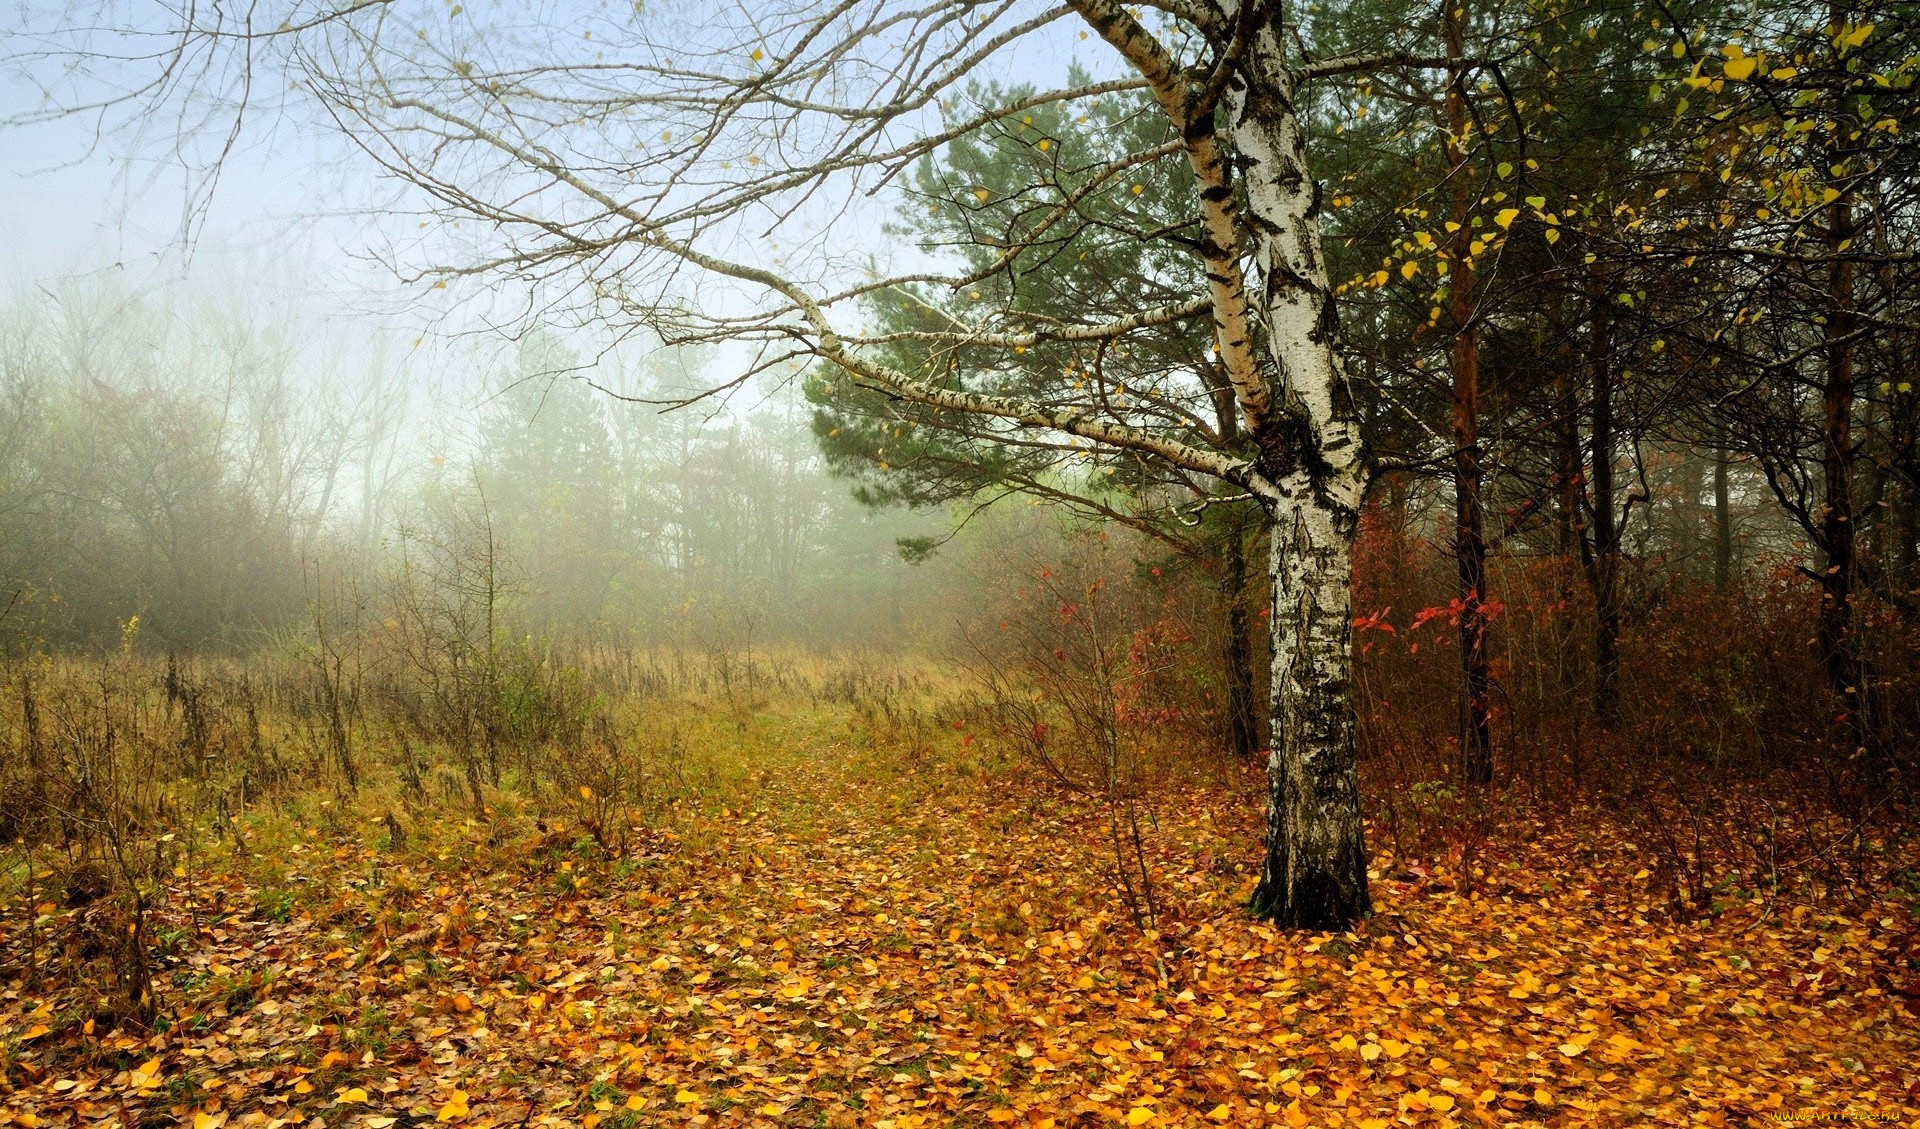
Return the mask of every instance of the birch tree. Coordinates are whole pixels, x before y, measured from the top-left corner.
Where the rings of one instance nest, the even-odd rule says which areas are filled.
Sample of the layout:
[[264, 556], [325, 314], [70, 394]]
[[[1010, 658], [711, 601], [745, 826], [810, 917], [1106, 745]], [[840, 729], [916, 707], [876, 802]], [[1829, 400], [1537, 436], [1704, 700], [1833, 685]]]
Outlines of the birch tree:
[[[1355, 755], [1350, 644], [1351, 553], [1370, 470], [1342, 354], [1318, 226], [1322, 204], [1297, 107], [1307, 82], [1381, 68], [1468, 66], [1389, 43], [1377, 54], [1310, 58], [1280, 0], [1158, 0], [1134, 9], [1112, 0], [874, 0], [534, 9], [292, 0], [279, 18], [197, 11], [162, 51], [137, 39], [124, 43], [118, 73], [157, 61], [167, 77], [88, 104], [149, 112], [174, 91], [233, 90], [230, 75], [278, 58], [357, 147], [416, 193], [426, 234], [395, 253], [394, 266], [422, 286], [470, 287], [495, 310], [509, 293], [547, 323], [656, 334], [671, 344], [727, 343], [752, 355], [741, 376], [798, 362], [827, 365], [858, 387], [968, 420], [969, 433], [1017, 442], [1037, 436], [1222, 481], [1271, 520], [1272, 741], [1265, 865], [1251, 908], [1287, 927], [1341, 928], [1370, 912]], [[876, 219], [911, 165], [966, 137], [1005, 128], [1040, 105], [1074, 110], [1124, 92], [1146, 92], [1171, 140], [1070, 177], [1018, 188], [1034, 204], [993, 262], [974, 268], [932, 252], [875, 246]], [[1041, 257], [1072, 256], [1103, 232], [1088, 199], [1127, 201], [1138, 169], [1174, 164], [1192, 186], [1187, 216], [1175, 232], [1190, 251], [1157, 282], [1164, 298], [1126, 313], [1044, 314], [1006, 302], [1012, 277]], [[1081, 374], [1144, 333], [1187, 321], [1205, 327], [1214, 363], [1169, 370], [1123, 396], [1095, 396]], [[934, 304], [938, 324], [902, 332], [969, 362], [909, 372], [886, 361], [893, 334], [871, 330], [859, 312], [868, 295], [918, 289], [982, 297]], [[1048, 72], [1070, 51], [1083, 52], [1088, 74], [1000, 105], [967, 105], [967, 83]], [[1045, 387], [1012, 386], [1008, 360], [1043, 345], [1072, 358]], [[1034, 139], [1035, 152], [1057, 162], [1095, 159], [1069, 135]], [[1213, 394], [1229, 402], [1234, 426], [1166, 407]], [[992, 203], [993, 187], [979, 184], [958, 195], [957, 206]], [[97, 20], [76, 52], [104, 50]]]

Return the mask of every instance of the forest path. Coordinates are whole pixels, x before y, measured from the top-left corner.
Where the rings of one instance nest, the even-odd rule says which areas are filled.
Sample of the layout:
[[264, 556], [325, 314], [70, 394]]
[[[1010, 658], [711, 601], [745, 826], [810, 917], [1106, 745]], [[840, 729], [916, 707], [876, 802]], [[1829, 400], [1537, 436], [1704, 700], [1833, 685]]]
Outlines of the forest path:
[[1162, 913], [1157, 941], [1141, 935], [1113, 894], [1103, 810], [995, 773], [879, 755], [828, 727], [757, 733], [755, 762], [732, 800], [709, 795], [608, 859], [568, 827], [506, 843], [472, 822], [431, 828], [398, 853], [315, 825], [272, 847], [277, 866], [216, 850], [183, 875], [161, 924], [175, 942], [160, 978], [171, 1024], [158, 1034], [85, 1033], [82, 1010], [14, 984], [1, 1009], [15, 1122], [400, 1126], [435, 1119], [466, 1125], [1041, 1125], [1740, 1124], [1791, 1114], [1879, 1113], [1920, 1124], [1912, 1064], [1920, 1059], [1920, 1023], [1884, 978], [1903, 917], [1740, 911], [1688, 926], [1652, 921], [1645, 882], [1621, 883], [1632, 845], [1540, 827], [1481, 861], [1488, 873], [1465, 896], [1442, 874], [1399, 873], [1376, 882], [1377, 917], [1344, 938], [1280, 934], [1241, 913], [1258, 826], [1250, 782], [1187, 787], [1159, 796], [1147, 838]]

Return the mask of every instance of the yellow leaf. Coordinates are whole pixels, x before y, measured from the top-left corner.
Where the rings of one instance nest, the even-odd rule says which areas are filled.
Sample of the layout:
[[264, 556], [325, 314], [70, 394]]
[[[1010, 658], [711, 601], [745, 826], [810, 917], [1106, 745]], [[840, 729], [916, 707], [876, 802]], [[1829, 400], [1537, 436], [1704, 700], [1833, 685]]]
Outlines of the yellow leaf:
[[580, 785], [579, 792], [583, 799], [590, 800], [593, 798], [593, 791], [588, 785]]
[[159, 1083], [161, 1074], [161, 1062], [158, 1057], [154, 1057], [131, 1072], [130, 1077], [131, 1084], [139, 1089], [148, 1089], [156, 1087]]
[[1135, 1107], [1128, 1112], [1126, 1120], [1129, 1126], [1137, 1126], [1142, 1125], [1153, 1119], [1155, 1115], [1152, 1110], [1145, 1107]]
[[1418, 262], [1409, 260], [1403, 264], [1400, 271], [1401, 275], [1404, 279], [1411, 279], [1419, 273], [1420, 267]]
[[1544, 1106], [1552, 1106], [1554, 1103], [1554, 1098], [1551, 1092], [1543, 1087], [1536, 1087], [1532, 1095], [1533, 1101], [1537, 1104]]
[[1495, 215], [1495, 221], [1502, 229], [1509, 228], [1521, 212], [1516, 208], [1504, 208]]
[[1444, 1094], [1429, 1096], [1428, 1103], [1431, 1109], [1438, 1112], [1445, 1112], [1453, 1108], [1455, 1100], [1452, 1096]]
[[1375, 1060], [1380, 1056], [1382, 1048], [1377, 1044], [1369, 1042], [1360, 1048], [1360, 1052], [1363, 1059], [1370, 1062]]
[[1358, 1046], [1358, 1042], [1352, 1034], [1346, 1034], [1333, 1044], [1333, 1048], [1337, 1050], [1353, 1050]]
[[29, 1041], [39, 1038], [47, 1034], [51, 1030], [49, 1026], [45, 1024], [36, 1024], [20, 1038], [22, 1042]]
[[1396, 1059], [1406, 1054], [1409, 1048], [1407, 1044], [1394, 1040], [1382, 1040], [1381, 1047], [1390, 1057]]
[[985, 188], [980, 188], [975, 190], [974, 194], [976, 199], [983, 203], [989, 199], [991, 194], [989, 190]]
[[346, 1056], [342, 1052], [336, 1051], [331, 1051], [323, 1056], [319, 1064], [319, 1070], [326, 1070], [344, 1061]]
[[1229, 1106], [1223, 1103], [1213, 1108], [1207, 1115], [1211, 1119], [1217, 1121], [1224, 1121], [1228, 1119], [1231, 1114], [1231, 1110]]
[[368, 1102], [368, 1093], [364, 1088], [354, 1087], [342, 1093], [336, 1100], [336, 1104], [362, 1104]]
[[638, 1094], [630, 1095], [624, 1106], [625, 1109], [636, 1111], [643, 1109], [646, 1104], [647, 1099]]
[[1002, 1123], [1014, 1121], [1017, 1115], [1012, 1110], [1004, 1109], [995, 1109], [986, 1114], [990, 1122]]
[[696, 1093], [686, 1090], [679, 1090], [675, 1096], [675, 1101], [680, 1104], [693, 1104], [699, 1102], [699, 1097]]
[[1558, 1049], [1561, 1054], [1569, 1058], [1578, 1056], [1584, 1053], [1587, 1048], [1577, 1043], [1570, 1042], [1561, 1044]]
[[1753, 57], [1728, 59], [1722, 68], [1727, 79], [1734, 81], [1745, 81], [1750, 78], [1757, 68], [1758, 60]]

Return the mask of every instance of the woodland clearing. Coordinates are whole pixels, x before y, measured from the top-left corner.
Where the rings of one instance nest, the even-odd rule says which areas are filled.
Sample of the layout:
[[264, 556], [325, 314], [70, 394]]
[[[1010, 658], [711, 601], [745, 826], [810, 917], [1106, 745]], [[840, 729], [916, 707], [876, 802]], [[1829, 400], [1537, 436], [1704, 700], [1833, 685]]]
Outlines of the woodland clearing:
[[730, 720], [722, 762], [612, 853], [583, 828], [498, 794], [489, 819], [430, 818], [395, 845], [374, 789], [340, 805], [312, 794], [237, 821], [240, 837], [180, 856], [153, 924], [165, 1018], [149, 1032], [91, 1015], [96, 984], [35, 961], [84, 912], [50, 893], [31, 919], [9, 910], [1, 1033], [14, 1124], [391, 1125], [1026, 1125], [1757, 1124], [1812, 1114], [1875, 1114], [1920, 1124], [1910, 916], [1899, 896], [1852, 911], [1753, 900], [1686, 922], [1662, 912], [1635, 842], [1576, 812], [1513, 822], [1462, 872], [1376, 855], [1376, 915], [1344, 935], [1280, 932], [1246, 914], [1261, 774], [1252, 764], [1156, 796], [1145, 846], [1163, 908], [1156, 932], [1137, 931], [1115, 904], [1100, 805], [1068, 797], [981, 753], [965, 733], [889, 743], [843, 706], [774, 705]]

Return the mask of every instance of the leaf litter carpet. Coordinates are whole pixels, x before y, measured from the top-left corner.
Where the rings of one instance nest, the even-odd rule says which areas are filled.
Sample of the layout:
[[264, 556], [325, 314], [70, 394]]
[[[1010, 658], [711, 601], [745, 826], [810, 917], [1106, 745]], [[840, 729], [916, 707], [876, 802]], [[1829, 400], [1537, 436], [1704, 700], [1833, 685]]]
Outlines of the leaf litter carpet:
[[6, 1053], [0, 1125], [463, 1126], [1043, 1126], [1747, 1125], [1826, 1117], [1920, 1126], [1910, 904], [1893, 900], [1848, 917], [1820, 907], [1747, 906], [1689, 924], [1658, 915], [1633, 845], [1616, 834], [1507, 827], [1479, 861], [1484, 873], [1463, 894], [1454, 875], [1382, 861], [1372, 922], [1346, 936], [1282, 934], [1244, 915], [1260, 824], [1252, 779], [1159, 796], [1147, 836], [1161, 913], [1157, 936], [1139, 932], [1110, 890], [1111, 856], [1102, 809], [998, 776], [884, 775], [847, 747], [796, 741], [735, 804], [692, 804], [610, 860], [558, 825], [507, 842], [480, 824], [447, 823], [401, 852], [309, 827], [281, 851], [272, 889], [221, 848], [177, 879], [157, 925], [176, 939], [157, 971], [165, 1028], [148, 1032], [91, 1019], [87, 983], [25, 980], [24, 932], [10, 908], [0, 1026]]

